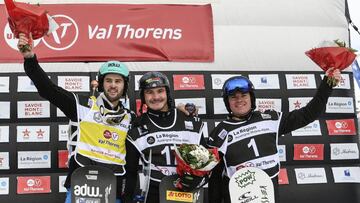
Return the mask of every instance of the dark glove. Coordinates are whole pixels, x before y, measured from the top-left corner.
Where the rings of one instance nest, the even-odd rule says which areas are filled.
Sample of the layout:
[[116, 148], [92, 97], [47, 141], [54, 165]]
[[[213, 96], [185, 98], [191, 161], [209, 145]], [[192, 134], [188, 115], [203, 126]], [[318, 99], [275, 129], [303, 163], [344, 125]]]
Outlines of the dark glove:
[[195, 116], [196, 112], [196, 108], [195, 104], [191, 103], [186, 103], [185, 108], [186, 112], [187, 110], [190, 116]]
[[192, 191], [200, 188], [208, 182], [209, 178], [208, 174], [202, 177], [189, 174], [186, 173], [179, 177], [177, 187], [182, 190], [185, 191]]

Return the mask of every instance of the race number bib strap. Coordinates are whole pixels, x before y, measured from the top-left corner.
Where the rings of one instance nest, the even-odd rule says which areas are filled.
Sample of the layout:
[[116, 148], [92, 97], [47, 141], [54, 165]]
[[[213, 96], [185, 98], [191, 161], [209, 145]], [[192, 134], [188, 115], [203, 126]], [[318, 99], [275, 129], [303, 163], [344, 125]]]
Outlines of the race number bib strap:
[[[279, 159], [278, 154], [275, 154], [264, 157], [261, 157], [257, 159], [253, 159], [253, 160], [242, 163], [235, 166], [228, 166], [227, 169], [227, 173], [228, 177], [230, 177], [238, 170], [242, 168], [249, 167], [254, 167], [259, 168], [268, 172], [273, 170], [268, 170], [276, 167], [276, 171], [278, 171], [278, 169]], [[268, 174], [271, 176], [273, 176], [273, 174]]]

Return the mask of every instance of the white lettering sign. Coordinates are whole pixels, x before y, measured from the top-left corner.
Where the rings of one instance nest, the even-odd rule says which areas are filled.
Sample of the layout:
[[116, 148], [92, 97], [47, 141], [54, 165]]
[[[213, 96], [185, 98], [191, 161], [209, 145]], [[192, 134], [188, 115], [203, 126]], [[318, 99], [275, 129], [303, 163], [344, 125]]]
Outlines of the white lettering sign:
[[18, 101], [17, 105], [18, 111], [18, 118], [46, 118], [50, 117], [50, 103], [47, 101]]
[[316, 88], [316, 84], [314, 74], [286, 74], [287, 89], [314, 89]]
[[41, 168], [51, 168], [51, 151], [18, 151], [18, 169]]
[[58, 85], [66, 90], [73, 92], [89, 92], [90, 90], [90, 77], [88, 76], [58, 76]]
[[330, 97], [326, 106], [326, 113], [354, 113], [353, 97]]
[[327, 183], [327, 179], [325, 169], [323, 168], [295, 168], [296, 179], [298, 184], [312, 184]]

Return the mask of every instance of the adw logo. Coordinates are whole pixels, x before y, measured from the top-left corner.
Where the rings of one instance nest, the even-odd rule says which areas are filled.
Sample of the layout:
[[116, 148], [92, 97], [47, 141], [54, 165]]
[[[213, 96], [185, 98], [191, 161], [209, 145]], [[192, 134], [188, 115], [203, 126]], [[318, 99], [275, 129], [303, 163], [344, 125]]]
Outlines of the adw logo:
[[70, 17], [65, 15], [60, 14], [58, 15], [53, 15], [52, 18], [56, 21], [59, 26], [57, 30], [53, 32], [47, 37], [42, 38], [45, 45], [50, 49], [59, 51], [61, 50], [65, 50], [69, 48], [74, 45], [78, 38], [79, 32], [78, 26], [77, 25], [75, 21]]
[[100, 189], [99, 187], [89, 186], [86, 184], [85, 184], [81, 186], [77, 185], [74, 186], [74, 193], [76, 196], [80, 196], [85, 197], [85, 196], [90, 197], [101, 197], [104, 195], [100, 194]]

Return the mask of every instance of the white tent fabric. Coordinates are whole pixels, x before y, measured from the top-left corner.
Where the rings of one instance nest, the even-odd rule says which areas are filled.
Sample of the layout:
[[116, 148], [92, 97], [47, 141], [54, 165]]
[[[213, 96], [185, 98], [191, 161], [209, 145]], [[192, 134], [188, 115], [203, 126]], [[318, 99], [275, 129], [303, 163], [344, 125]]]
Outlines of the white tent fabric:
[[[214, 71], [218, 70], [275, 71], [316, 71], [321, 70], [303, 53], [306, 51], [317, 46], [321, 41], [338, 39], [343, 40], [348, 44], [349, 33], [348, 28], [348, 24], [345, 15], [345, 0], [235, 0], [220, 0], [212, 3], [214, 20], [215, 60], [213, 63], [186, 63], [164, 62], [126, 62], [131, 71], [170, 70], [200, 70], [205, 71], [209, 70]], [[43, 65], [46, 71], [79, 71], [80, 68], [84, 71], [97, 71], [100, 63], [52, 63]], [[0, 72], [13, 71], [22, 72], [22, 64], [0, 64]], [[38, 2], [42, 3], [49, 2], [39, 0]], [[95, 0], [91, 2], [100, 2]], [[142, 1], [146, 4], [146, 0]], [[199, 2], [195, 0], [191, 2]]]

